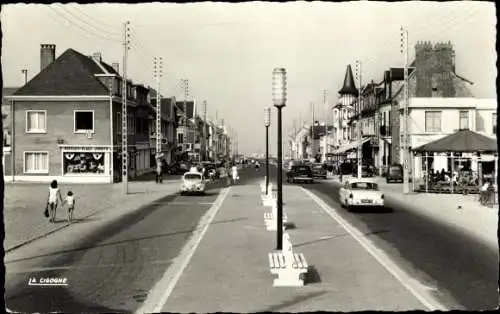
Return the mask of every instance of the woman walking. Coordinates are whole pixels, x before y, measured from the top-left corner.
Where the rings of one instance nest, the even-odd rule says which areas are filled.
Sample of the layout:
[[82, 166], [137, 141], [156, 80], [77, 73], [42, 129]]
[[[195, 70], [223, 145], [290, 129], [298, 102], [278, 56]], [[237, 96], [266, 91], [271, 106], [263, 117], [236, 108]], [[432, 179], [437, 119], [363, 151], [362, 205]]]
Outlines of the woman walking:
[[55, 221], [56, 213], [58, 202], [59, 200], [62, 205], [63, 203], [63, 199], [59, 187], [58, 189], [58, 184], [56, 180], [53, 180], [50, 185], [49, 190], [47, 202], [48, 210], [49, 208], [49, 222], [54, 223]]

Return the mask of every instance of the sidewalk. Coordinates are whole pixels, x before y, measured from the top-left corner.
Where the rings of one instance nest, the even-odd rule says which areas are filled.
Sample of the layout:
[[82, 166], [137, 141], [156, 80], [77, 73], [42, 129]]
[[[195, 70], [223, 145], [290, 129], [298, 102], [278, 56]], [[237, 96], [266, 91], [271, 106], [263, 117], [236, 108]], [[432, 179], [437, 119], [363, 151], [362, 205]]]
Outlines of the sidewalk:
[[[453, 226], [459, 228], [486, 243], [496, 249], [498, 248], [498, 239], [497, 235], [498, 223], [498, 205], [491, 207], [484, 206], [479, 203], [476, 195], [448, 194], [418, 193], [412, 193], [405, 195], [402, 192], [402, 184], [386, 184], [385, 178], [379, 177], [371, 178], [376, 181], [388, 200], [403, 203], [408, 207], [412, 208], [414, 211]], [[339, 185], [338, 175], [334, 180], [329, 182]], [[344, 183], [346, 178], [344, 176]]]
[[[47, 184], [21, 183], [6, 184], [5, 188], [4, 217], [5, 234], [4, 247], [6, 252], [45, 236], [68, 226], [66, 220], [66, 208], [60, 207], [57, 210], [56, 224], [50, 224], [43, 214], [48, 188]], [[129, 194], [124, 196], [123, 184], [61, 184], [60, 188], [63, 196], [70, 190], [74, 192], [76, 197], [76, 205], [73, 219], [77, 222], [103, 211], [110, 209], [120, 210], [125, 204], [134, 203], [139, 207], [169, 194], [174, 193], [178, 190], [178, 183], [173, 181], [160, 184], [153, 182], [129, 182]]]
[[338, 223], [333, 219], [298, 186], [284, 186], [285, 208], [289, 223], [293, 223], [297, 228], [288, 230], [296, 253], [304, 253], [311, 270], [305, 287], [298, 288], [276, 288], [272, 286], [274, 276], [270, 272], [267, 254], [275, 250], [276, 233], [266, 231], [262, 213], [271, 209], [262, 207], [259, 186], [233, 186], [201, 242], [162, 308], [163, 312], [259, 312], [354, 311], [373, 309], [391, 311], [427, 309]]

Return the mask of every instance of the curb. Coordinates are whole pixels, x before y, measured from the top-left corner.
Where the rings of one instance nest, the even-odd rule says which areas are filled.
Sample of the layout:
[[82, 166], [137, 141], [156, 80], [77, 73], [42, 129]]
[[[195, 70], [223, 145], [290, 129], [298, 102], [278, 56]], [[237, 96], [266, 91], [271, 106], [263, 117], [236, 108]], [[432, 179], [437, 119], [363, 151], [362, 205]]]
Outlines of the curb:
[[[4, 253], [6, 254], [26, 245], [54, 233], [63, 229], [69, 226], [70, 224], [66, 222], [65, 224], [49, 231], [40, 235], [35, 236], [31, 238], [13, 246], [7, 249], [4, 249]], [[81, 217], [81, 219], [83, 219], [91, 217], [96, 214], [104, 212], [113, 208], [114, 207], [109, 207], [107, 208], [103, 208], [105, 209], [95, 211], [85, 216]], [[151, 200], [150, 204], [154, 202], [158, 199], [170, 195], [176, 194], [178, 192], [171, 192], [166, 195], [162, 195], [162, 196], [157, 198], [157, 199]], [[146, 205], [149, 204], [148, 202]], [[138, 206], [141, 207], [143, 206]]]
[[12, 247], [4, 250], [5, 254], [10, 252], [23, 246], [42, 238], [47, 236], [69, 226], [69, 225], [67, 222], [65, 225], [58, 227], [52, 230], [41, 235], [36, 236], [28, 240], [27, 240], [15, 245]]

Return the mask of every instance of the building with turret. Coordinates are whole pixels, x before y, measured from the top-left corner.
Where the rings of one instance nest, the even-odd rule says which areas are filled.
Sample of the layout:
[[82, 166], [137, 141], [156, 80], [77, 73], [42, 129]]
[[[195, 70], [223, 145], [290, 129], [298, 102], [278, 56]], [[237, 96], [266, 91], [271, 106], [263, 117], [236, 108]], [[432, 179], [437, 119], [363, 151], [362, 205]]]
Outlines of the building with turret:
[[339, 92], [338, 91], [339, 97], [337, 104], [333, 107], [333, 146], [334, 150], [333, 154], [339, 156], [345, 156], [352, 148], [350, 145], [351, 139], [351, 127], [349, 122], [354, 112], [353, 104], [359, 93], [354, 81], [351, 65], [348, 65], [346, 71], [343, 85]]

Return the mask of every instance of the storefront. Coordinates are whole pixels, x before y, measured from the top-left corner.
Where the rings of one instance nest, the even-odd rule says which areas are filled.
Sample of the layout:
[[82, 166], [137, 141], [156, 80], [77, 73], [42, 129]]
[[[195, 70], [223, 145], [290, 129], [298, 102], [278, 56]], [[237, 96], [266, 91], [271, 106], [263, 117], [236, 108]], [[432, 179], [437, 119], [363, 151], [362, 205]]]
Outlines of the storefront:
[[88, 146], [76, 145], [59, 145], [61, 152], [61, 176], [58, 180], [62, 182], [75, 183], [112, 183], [111, 149], [109, 146], [96, 146], [92, 145]]

